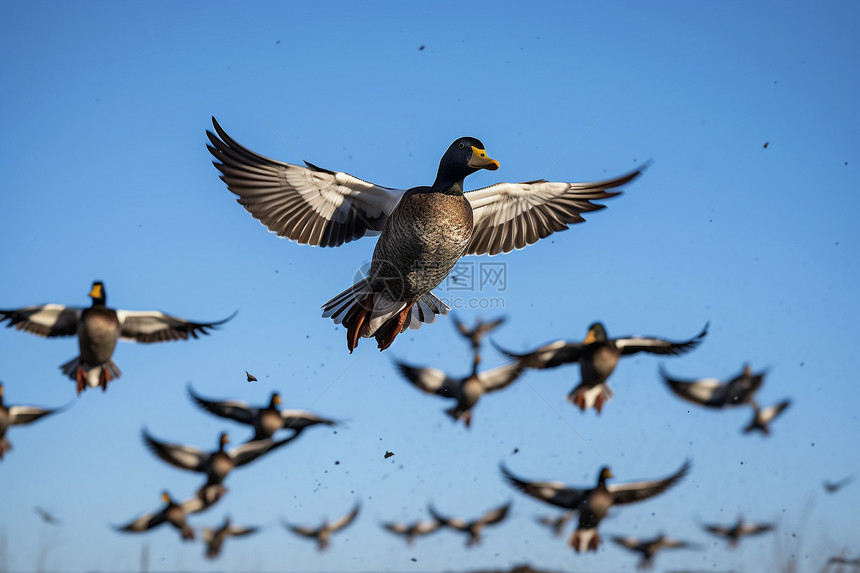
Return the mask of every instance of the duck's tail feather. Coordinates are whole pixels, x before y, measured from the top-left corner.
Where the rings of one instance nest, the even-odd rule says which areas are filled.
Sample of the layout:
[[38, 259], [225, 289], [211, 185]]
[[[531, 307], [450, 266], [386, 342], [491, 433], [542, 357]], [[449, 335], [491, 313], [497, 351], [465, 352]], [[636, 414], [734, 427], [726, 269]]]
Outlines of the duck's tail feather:
[[90, 387], [94, 388], [101, 385], [105, 390], [108, 382], [121, 376], [121, 371], [114, 361], [109, 359], [105, 364], [92, 366], [82, 364], [79, 355], [59, 367], [65, 375], [78, 382], [79, 394], [85, 384]]
[[596, 528], [583, 529], [577, 528], [568, 541], [568, 545], [572, 547], [577, 553], [581, 552], [596, 551], [601, 541], [600, 537]]
[[594, 407], [600, 415], [603, 405], [614, 397], [614, 393], [607, 383], [603, 382], [591, 387], [582, 383], [572, 390], [567, 397], [567, 400], [579, 407], [583, 411]]
[[336, 324], [343, 324], [347, 329], [347, 343], [350, 353], [357, 346], [358, 338], [376, 337], [381, 351], [390, 346], [396, 336], [408, 328], [417, 329], [424, 323], [433, 323], [437, 314], [445, 315], [450, 311], [449, 307], [431, 292], [420, 297], [416, 300], [400, 301], [391, 300], [385, 293], [374, 292], [368, 279], [363, 279], [348, 289], [339, 294], [323, 305], [323, 318], [332, 318]]

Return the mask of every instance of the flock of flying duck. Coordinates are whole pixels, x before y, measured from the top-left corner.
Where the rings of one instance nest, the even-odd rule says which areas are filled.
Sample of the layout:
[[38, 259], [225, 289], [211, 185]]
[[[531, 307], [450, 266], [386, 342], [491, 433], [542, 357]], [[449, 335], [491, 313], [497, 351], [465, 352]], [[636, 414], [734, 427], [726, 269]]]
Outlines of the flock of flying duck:
[[[323, 315], [346, 327], [347, 347], [351, 353], [361, 338], [374, 338], [383, 351], [407, 328], [416, 329], [451, 310], [432, 290], [444, 280], [460, 257], [469, 254], [498, 254], [522, 248], [583, 220], [581, 214], [606, 207], [594, 202], [621, 194], [614, 189], [639, 177], [642, 168], [613, 179], [588, 183], [531, 182], [498, 184], [464, 193], [463, 179], [480, 169], [499, 169], [478, 139], [466, 137], [453, 142], [441, 159], [434, 185], [406, 190], [388, 188], [309, 164], [293, 165], [263, 157], [234, 142], [213, 118], [214, 133], [207, 131], [215, 166], [241, 205], [272, 232], [302, 244], [333, 247], [367, 236], [379, 235], [368, 275], [323, 305]], [[446, 414], [470, 427], [473, 409], [483, 395], [508, 387], [525, 372], [578, 363], [582, 377], [567, 399], [581, 409], [601, 409], [615, 395], [607, 383], [620, 358], [638, 353], [674, 356], [693, 350], [707, 336], [707, 325], [694, 337], [682, 341], [636, 336], [609, 338], [602, 323], [591, 324], [582, 342], [554, 341], [522, 354], [496, 347], [511, 363], [479, 372], [482, 338], [501, 324], [502, 319], [469, 327], [455, 320], [455, 325], [474, 350], [470, 374], [455, 378], [438, 369], [395, 363], [402, 376], [422, 391], [455, 401]], [[152, 453], [170, 465], [205, 476], [204, 484], [188, 499], [176, 502], [165, 490], [162, 507], [116, 529], [126, 532], [143, 532], [167, 522], [178, 530], [183, 541], [196, 536], [185, 518], [213, 506], [227, 491], [223, 483], [232, 471], [266, 456], [297, 438], [307, 427], [337, 423], [303, 410], [280, 410], [280, 395], [273, 393], [269, 405], [254, 407], [235, 400], [217, 401], [201, 397], [189, 386], [191, 400], [206, 412], [252, 427], [251, 439], [229, 450], [227, 433], [220, 434], [215, 451], [161, 441], [144, 429], [143, 440]], [[75, 383], [78, 395], [88, 387], [106, 389], [122, 373], [111, 358], [119, 339], [147, 343], [197, 338], [233, 318], [198, 323], [160, 312], [118, 310], [107, 307], [104, 283], [95, 281], [89, 294], [93, 304], [86, 308], [49, 304], [0, 311], [0, 323], [44, 337], [77, 336], [79, 355], [59, 368]], [[690, 471], [689, 459], [674, 473], [662, 479], [607, 485], [613, 475], [608, 467], [601, 468], [595, 487], [571, 487], [559, 482], [527, 481], [501, 466], [503, 478], [520, 492], [566, 511], [562, 515], [541, 518], [558, 535], [576, 512], [579, 522], [568, 542], [576, 551], [596, 550], [601, 540], [597, 527], [611, 507], [642, 501], [667, 491]], [[764, 381], [764, 372], [753, 373], [747, 365], [740, 374], [725, 382], [715, 379], [681, 380], [671, 376], [661, 367], [660, 372], [668, 388], [680, 398], [706, 408], [752, 407], [753, 419], [743, 431], [769, 433], [770, 424], [789, 404], [789, 400], [761, 409], [754, 397]], [[510, 502], [474, 520], [446, 517], [430, 506], [431, 521], [383, 524], [386, 530], [404, 537], [407, 542], [445, 527], [466, 533], [468, 546], [480, 543], [482, 530], [507, 518]], [[5, 435], [9, 427], [27, 424], [62, 410], [25, 406], [5, 406], [0, 384], [0, 458], [12, 447]], [[696, 547], [662, 535], [649, 539], [614, 537], [616, 544], [642, 554], [641, 566], [647, 566], [660, 549]], [[296, 534], [315, 539], [320, 550], [327, 548], [331, 535], [353, 523], [360, 509], [358, 504], [342, 518], [313, 527], [283, 524]], [[254, 534], [259, 527], [234, 525], [228, 517], [220, 527], [202, 529], [208, 557], [216, 557], [227, 537]], [[705, 525], [706, 530], [735, 544], [743, 536], [769, 531], [773, 525], [744, 523], [740, 518], [735, 525]], [[286, 439], [274, 437], [283, 429], [293, 431]]]

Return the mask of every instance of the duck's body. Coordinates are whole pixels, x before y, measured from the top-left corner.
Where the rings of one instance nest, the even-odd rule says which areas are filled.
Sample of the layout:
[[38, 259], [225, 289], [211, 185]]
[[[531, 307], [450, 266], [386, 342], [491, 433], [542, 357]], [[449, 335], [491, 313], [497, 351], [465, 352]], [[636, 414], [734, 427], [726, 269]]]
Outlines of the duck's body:
[[231, 419], [240, 423], [252, 426], [255, 432], [252, 441], [270, 438], [279, 430], [283, 429], [294, 430], [294, 437], [307, 428], [316, 425], [321, 424], [332, 426], [337, 425], [336, 421], [324, 418], [307, 411], [295, 409], [278, 409], [282, 401], [278, 392], [272, 393], [268, 405], [255, 407], [236, 400], [218, 401], [206, 399], [194, 392], [189, 384], [188, 391], [194, 403], [213, 414], [222, 417]]
[[504, 505], [489, 511], [479, 518], [471, 521], [461, 518], [452, 518], [441, 515], [435, 510], [433, 506], [429, 506], [429, 511], [432, 517], [443, 526], [463, 532], [468, 535], [466, 546], [471, 547], [480, 544], [482, 537], [482, 531], [487, 526], [499, 523], [506, 518], [512, 503], [508, 503]]
[[656, 337], [627, 336], [614, 339], [608, 338], [604, 325], [598, 321], [589, 326], [586, 338], [580, 343], [557, 341], [540, 347], [528, 353], [516, 354], [496, 347], [507, 356], [517, 359], [522, 366], [540, 369], [553, 368], [569, 363], [578, 362], [580, 367], [581, 381], [568, 395], [567, 399], [584, 411], [593, 407], [600, 413], [604, 404], [612, 398], [614, 394], [608, 384], [608, 380], [616, 368], [621, 357], [642, 352], [661, 355], [679, 355], [695, 348], [707, 334], [708, 324], [696, 337], [683, 341], [671, 341]]
[[0, 460], [2, 460], [5, 453], [12, 449], [12, 445], [6, 437], [6, 433], [9, 427], [19, 425], [24, 425], [29, 424], [45, 416], [59, 411], [59, 409], [48, 409], [34, 406], [16, 405], [9, 406], [4, 403], [4, 386], [0, 382]]
[[468, 254], [496, 254], [522, 248], [584, 219], [580, 214], [605, 207], [591, 202], [620, 194], [609, 190], [630, 181], [641, 173], [641, 168], [621, 177], [589, 183], [564, 183], [539, 180], [522, 183], [500, 183], [464, 194], [463, 180], [480, 169], [496, 170], [500, 163], [487, 157], [483, 144], [476, 138], [464, 137], [453, 142], [441, 159], [434, 184], [428, 187], [415, 187], [406, 191], [376, 185], [342, 172], [323, 169], [307, 162], [302, 166], [276, 161], [252, 152], [228, 136], [213, 117], [215, 133], [207, 132], [215, 165], [230, 190], [238, 196], [237, 201], [270, 230], [303, 244], [334, 247], [366, 236], [380, 234], [368, 276], [323, 305], [323, 315], [347, 327], [347, 346], [351, 352], [361, 337], [375, 337], [381, 350], [387, 348], [401, 331], [434, 321], [436, 314], [447, 314], [449, 308], [430, 291], [445, 278], [461, 255]]
[[594, 488], [571, 488], [560, 482], [531, 482], [518, 478], [502, 465], [502, 473], [511, 485], [530, 496], [558, 507], [579, 512], [579, 523], [568, 543], [576, 552], [597, 550], [601, 540], [598, 531], [598, 525], [612, 506], [642, 501], [665, 491], [681, 479], [689, 471], [690, 465], [688, 460], [676, 473], [664, 479], [620, 484], [607, 485], [606, 480], [614, 477], [608, 467], [602, 468], [598, 475], [598, 482]]
[[9, 310], [0, 310], [0, 321], [9, 320], [8, 326], [44, 337], [77, 336], [80, 355], [60, 366], [63, 373], [76, 382], [78, 395], [87, 387], [101, 387], [106, 391], [109, 381], [121, 377], [121, 371], [111, 358], [119, 339], [147, 343], [194, 338], [229, 320], [232, 316], [220, 321], [203, 323], [193, 322], [157, 311], [136, 311], [118, 310], [107, 307], [105, 285], [100, 281], [94, 281], [89, 295], [92, 299], [92, 306], [88, 308], [69, 307], [56, 304], [48, 304]]
[[661, 534], [654, 538], [642, 540], [634, 537], [622, 537], [616, 536], [612, 538], [614, 542], [628, 549], [641, 555], [641, 559], [637, 566], [640, 569], [647, 569], [653, 566], [653, 560], [657, 553], [664, 549], [676, 549], [691, 548], [696, 547], [689, 543], [668, 537]]

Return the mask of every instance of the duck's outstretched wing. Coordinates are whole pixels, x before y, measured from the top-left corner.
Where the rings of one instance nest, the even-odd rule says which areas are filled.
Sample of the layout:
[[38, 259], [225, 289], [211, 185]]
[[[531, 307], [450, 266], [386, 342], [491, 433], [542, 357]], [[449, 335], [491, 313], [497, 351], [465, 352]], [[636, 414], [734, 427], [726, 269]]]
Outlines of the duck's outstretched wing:
[[614, 484], [607, 486], [607, 489], [612, 496], [614, 504], [626, 504], [641, 501], [657, 495], [665, 491], [684, 477], [691, 467], [691, 463], [688, 459], [677, 472], [666, 478], [658, 480], [636, 482], [621, 484]]
[[206, 399], [195, 392], [190, 383], [187, 387], [188, 393], [193, 402], [203, 409], [217, 416], [228, 418], [244, 424], [252, 425], [254, 422], [254, 418], [259, 409], [253, 408], [244, 402], [232, 400], [226, 401], [218, 401]]
[[633, 336], [621, 338], [615, 340], [616, 347], [620, 350], [622, 355], [628, 355], [640, 352], [663, 355], [677, 355], [685, 353], [693, 349], [701, 343], [703, 339], [708, 333], [709, 322], [699, 334], [690, 339], [683, 341], [672, 341], [654, 337], [647, 337]]
[[416, 367], [400, 362], [395, 363], [402, 376], [419, 389], [427, 393], [434, 394], [445, 397], [455, 397], [459, 389], [460, 381], [450, 377], [441, 370], [435, 368], [425, 367]]
[[585, 221], [581, 213], [603, 209], [605, 205], [591, 202], [620, 195], [620, 191], [608, 191], [634, 179], [642, 172], [641, 168], [628, 174], [608, 180], [584, 183], [551, 182], [540, 180], [522, 183], [501, 183], [465, 193], [473, 208], [473, 234], [465, 254], [486, 254], [493, 255], [525, 247], [555, 232], [567, 229], [569, 225]]
[[333, 247], [365, 236], [378, 234], [405, 191], [387, 188], [367, 182], [345, 173], [323, 169], [306, 162], [307, 167], [285, 163], [267, 158], [243, 147], [228, 135], [213, 117], [213, 125], [217, 135], [206, 131], [211, 144], [206, 146], [216, 160], [212, 163], [222, 173], [221, 177], [241, 205], [272, 232], [304, 244]]
[[186, 340], [190, 337], [197, 338], [199, 334], [209, 334], [208, 330], [216, 327], [232, 319], [236, 313], [222, 320], [213, 322], [194, 322], [158, 311], [139, 311], [117, 310], [116, 313], [121, 327], [120, 336], [124, 339], [144, 343], [148, 343], [179, 340]]
[[42, 417], [61, 410], [61, 408], [55, 409], [47, 409], [34, 406], [19, 405], [15, 406], [11, 406], [8, 413], [9, 417], [9, 425], [21, 425], [28, 424], [37, 420]]
[[485, 392], [493, 392], [504, 388], [516, 381], [523, 373], [524, 367], [516, 362], [495, 368], [479, 373], [478, 377]]
[[519, 354], [504, 349], [491, 340], [491, 343], [498, 352], [510, 358], [517, 360], [520, 366], [538, 369], [554, 368], [561, 365], [578, 361], [587, 345], [580, 343], [573, 343], [560, 340], [539, 347], [532, 351]]
[[329, 527], [332, 532], [340, 530], [346, 527], [352, 523], [358, 515], [360, 508], [360, 504], [356, 504], [352, 510], [347, 514], [343, 516], [337, 520], [331, 523]]
[[153, 454], [170, 464], [181, 469], [192, 471], [202, 472], [206, 470], [206, 463], [209, 458], [209, 454], [197, 448], [186, 445], [174, 444], [158, 441], [144, 429], [142, 432], [144, 442]]
[[503, 464], [501, 470], [503, 475], [511, 485], [528, 495], [537, 499], [556, 506], [572, 510], [578, 509], [589, 490], [572, 488], [560, 482], [530, 482], [514, 476]]
[[45, 304], [17, 309], [0, 310], [0, 323], [8, 320], [7, 328], [11, 327], [40, 336], [47, 337], [72, 336], [76, 334], [78, 321], [83, 309], [56, 304]]

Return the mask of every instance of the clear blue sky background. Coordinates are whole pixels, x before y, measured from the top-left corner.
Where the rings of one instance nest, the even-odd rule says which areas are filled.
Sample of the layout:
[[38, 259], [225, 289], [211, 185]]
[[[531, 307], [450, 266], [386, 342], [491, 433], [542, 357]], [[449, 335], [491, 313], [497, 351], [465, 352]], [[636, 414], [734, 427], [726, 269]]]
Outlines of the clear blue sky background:
[[[196, 320], [215, 320], [240, 310], [233, 322], [203, 340], [151, 346], [120, 344], [114, 356], [124, 375], [104, 394], [90, 390], [78, 398], [57, 367], [77, 353], [74, 339], [46, 340], [11, 330], [0, 330], [0, 361], [7, 402], [55, 406], [74, 403], [67, 412], [9, 433], [15, 448], [0, 464], [0, 568], [9, 571], [134, 571], [147, 544], [153, 570], [222, 571], [443, 571], [531, 563], [544, 569], [633, 572], [636, 558], [607, 542], [596, 554], [578, 556], [533, 521], [549, 509], [513, 491], [498, 476], [500, 460], [522, 476], [591, 485], [601, 464], [610, 464], [619, 481], [667, 475], [690, 456], [695, 467], [687, 479], [662, 497], [620, 510], [602, 524], [602, 533], [647, 536], [661, 531], [705, 544], [705, 551], [661, 554], [658, 568], [763, 571], [779, 556], [795, 555], [801, 572], [818, 570], [827, 557], [845, 550], [855, 556], [860, 483], [827, 497], [820, 482], [859, 473], [857, 440], [858, 178], [860, 155], [859, 6], [853, 3], [611, 3], [318, 3], [4, 2], [0, 8], [0, 113], [3, 129], [0, 157], [0, 308], [50, 302], [87, 306], [90, 281], [104, 279], [111, 307], [161, 310]], [[279, 240], [246, 214], [219, 180], [204, 143], [212, 114], [244, 146], [287, 162], [309, 161], [393, 188], [429, 184], [447, 144], [462, 134], [480, 137], [502, 169], [470, 176], [467, 187], [535, 179], [582, 181], [614, 176], [653, 158], [651, 169], [587, 222], [516, 253], [471, 261], [505, 263], [508, 281], [501, 310], [462, 310], [465, 321], [505, 314], [510, 322], [493, 337], [514, 350], [561, 338], [581, 340], [590, 321], [603, 320], [611, 335], [648, 334], [684, 339], [712, 321], [707, 341], [692, 354], [663, 361], [677, 377], [731, 377], [746, 362], [771, 371], [758, 398], [767, 405], [789, 396], [794, 402], [768, 439], [740, 434], [749, 411], [707, 412], [676, 400], [658, 381], [656, 357], [628, 358], [611, 379], [617, 395], [600, 416], [581, 413], [563, 400], [580, 376], [576, 367], [529, 373], [518, 384], [479, 403], [471, 432], [449, 422], [443, 400], [421, 394], [397, 376], [392, 357], [465, 374], [470, 356], [448, 318], [402, 336], [382, 355], [367, 339], [349, 356], [343, 329], [320, 317], [319, 305], [348, 286], [373, 250], [374, 238], [326, 251]], [[208, 512], [191, 517], [193, 526], [215, 525], [228, 511], [237, 523], [267, 525], [263, 534], [229, 543], [220, 562], [206, 562], [200, 544], [181, 544], [172, 528], [126, 537], [108, 528], [159, 506], [162, 488], [187, 498], [201, 479], [156, 460], [140, 442], [142, 425], [161, 438], [211, 449], [224, 428], [239, 442], [247, 429], [201, 413], [185, 397], [189, 381], [204, 395], [262, 402], [277, 388], [287, 404], [347, 421], [338, 430], [312, 429], [299, 442], [228, 477], [229, 496]], [[424, 518], [431, 499], [441, 511], [471, 517], [512, 498], [509, 521], [486, 531], [484, 545], [469, 551], [456, 533], [439, 532], [410, 548], [378, 527], [381, 521]], [[361, 517], [324, 552], [280, 529], [278, 518], [309, 524], [344, 514], [357, 499], [363, 503]], [[700, 532], [697, 521], [730, 522], [740, 515], [779, 522], [778, 533], [746, 541], [734, 552]], [[57, 514], [63, 527], [47, 527], [32, 510], [37, 504]], [[487, 366], [503, 362], [488, 351]], [[260, 379], [246, 384], [245, 369]]]

